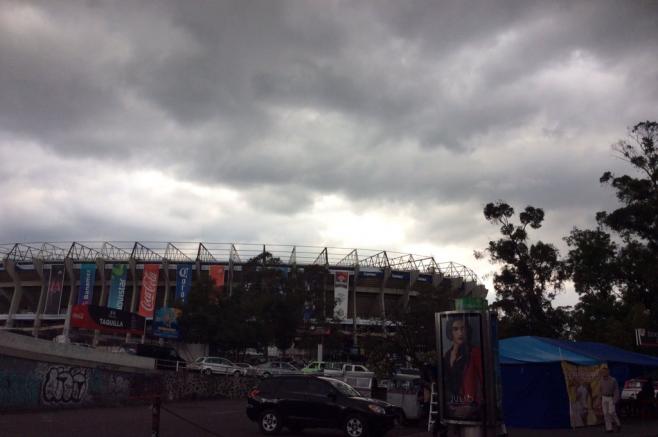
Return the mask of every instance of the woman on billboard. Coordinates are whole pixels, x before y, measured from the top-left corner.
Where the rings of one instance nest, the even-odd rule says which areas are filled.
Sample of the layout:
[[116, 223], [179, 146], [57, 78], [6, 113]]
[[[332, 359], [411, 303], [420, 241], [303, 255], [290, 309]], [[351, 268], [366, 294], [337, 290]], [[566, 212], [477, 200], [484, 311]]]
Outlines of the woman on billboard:
[[479, 326], [480, 321], [477, 316], [457, 315], [450, 315], [447, 319], [444, 332], [450, 342], [445, 345], [451, 344], [448, 350], [443, 353], [442, 365], [444, 388], [444, 397], [446, 405], [448, 418], [466, 420], [479, 420], [483, 417], [481, 407], [484, 396], [482, 354], [479, 344], [473, 344], [473, 334], [470, 319]]

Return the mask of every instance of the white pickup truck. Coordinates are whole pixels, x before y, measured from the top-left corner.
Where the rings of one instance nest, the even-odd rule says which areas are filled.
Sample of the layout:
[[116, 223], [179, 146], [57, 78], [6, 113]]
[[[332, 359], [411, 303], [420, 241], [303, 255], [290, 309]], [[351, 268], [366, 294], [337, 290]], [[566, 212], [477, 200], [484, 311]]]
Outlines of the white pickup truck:
[[349, 375], [356, 376], [372, 376], [374, 372], [370, 372], [366, 367], [362, 365], [348, 364], [343, 364], [342, 367], [337, 368], [333, 368], [326, 366], [323, 372], [324, 376], [337, 377]]

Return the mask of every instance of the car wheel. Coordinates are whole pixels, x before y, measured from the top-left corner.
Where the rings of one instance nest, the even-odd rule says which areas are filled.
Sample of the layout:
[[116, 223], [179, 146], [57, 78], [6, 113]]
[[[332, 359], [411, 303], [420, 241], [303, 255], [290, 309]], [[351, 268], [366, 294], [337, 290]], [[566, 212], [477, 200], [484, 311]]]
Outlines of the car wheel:
[[362, 416], [353, 414], [354, 415], [348, 415], [345, 420], [343, 426], [343, 431], [347, 437], [365, 437], [367, 434], [367, 426], [366, 422]]
[[201, 371], [202, 374], [207, 376], [210, 375], [211, 375], [212, 371], [211, 369], [207, 368]]
[[236, 377], [237, 377], [241, 376], [241, 372], [240, 371], [236, 371], [232, 374]]
[[271, 377], [271, 374], [268, 372], [264, 372], [262, 376], [265, 378], [267, 378]]
[[282, 422], [280, 415], [274, 410], [267, 410], [261, 414], [259, 422], [259, 426], [262, 433], [266, 435], [272, 435], [276, 434], [281, 430]]

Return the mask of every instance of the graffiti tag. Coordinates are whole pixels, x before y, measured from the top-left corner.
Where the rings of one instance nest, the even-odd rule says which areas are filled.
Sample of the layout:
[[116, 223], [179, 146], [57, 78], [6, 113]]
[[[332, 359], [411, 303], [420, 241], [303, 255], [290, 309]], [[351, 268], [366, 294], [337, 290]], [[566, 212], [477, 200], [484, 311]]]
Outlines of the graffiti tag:
[[77, 367], [58, 366], [54, 367], [50, 367], [45, 376], [43, 381], [41, 393], [43, 402], [49, 404], [65, 404], [80, 403], [85, 397], [87, 391], [88, 381], [88, 369]]

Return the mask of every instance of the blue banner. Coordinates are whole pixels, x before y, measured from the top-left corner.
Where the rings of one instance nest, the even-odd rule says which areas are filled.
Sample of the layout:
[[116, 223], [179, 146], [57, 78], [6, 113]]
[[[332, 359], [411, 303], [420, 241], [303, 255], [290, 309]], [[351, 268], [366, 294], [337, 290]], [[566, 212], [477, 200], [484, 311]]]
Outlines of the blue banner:
[[410, 279], [410, 272], [406, 271], [392, 271], [391, 274], [391, 279], [396, 279], [400, 280], [409, 281]]
[[112, 267], [111, 283], [107, 306], [110, 308], [122, 310], [123, 308], [128, 267], [126, 264], [117, 264]]
[[80, 269], [80, 282], [78, 300], [77, 304], [83, 304], [87, 305], [92, 304], [94, 286], [95, 284], [95, 280], [96, 264], [92, 263], [85, 264], [81, 264]]
[[178, 318], [181, 313], [180, 309], [168, 307], [162, 307], [155, 312], [155, 316], [153, 322], [153, 334], [156, 336], [166, 338], [172, 338], [174, 339], [179, 338], [179, 333]]
[[183, 303], [187, 303], [188, 295], [191, 288], [192, 280], [192, 264], [177, 264], [176, 291], [175, 300], [179, 300], [183, 302]]
[[433, 275], [429, 274], [420, 274], [417, 279], [418, 282], [422, 282], [431, 284], [433, 279]]

